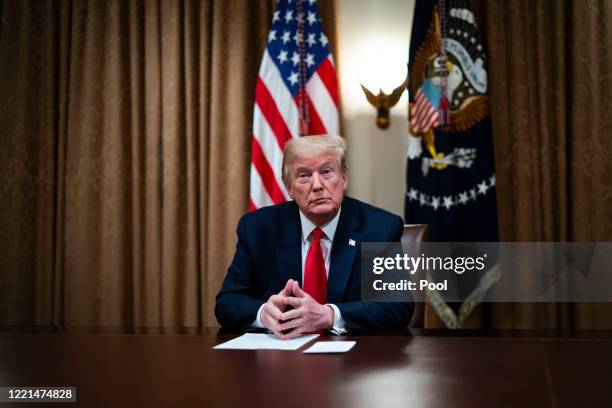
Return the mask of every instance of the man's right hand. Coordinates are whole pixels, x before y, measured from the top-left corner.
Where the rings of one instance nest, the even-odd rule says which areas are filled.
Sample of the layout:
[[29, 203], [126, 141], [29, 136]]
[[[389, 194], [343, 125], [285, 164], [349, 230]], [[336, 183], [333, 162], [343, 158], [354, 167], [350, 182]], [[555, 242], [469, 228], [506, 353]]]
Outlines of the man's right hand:
[[272, 295], [264, 305], [261, 312], [260, 317], [261, 324], [266, 328], [270, 330], [278, 337], [284, 340], [286, 337], [281, 330], [281, 317], [286, 307], [285, 298], [291, 295], [294, 280], [289, 279], [286, 284], [286, 285], [278, 294]]

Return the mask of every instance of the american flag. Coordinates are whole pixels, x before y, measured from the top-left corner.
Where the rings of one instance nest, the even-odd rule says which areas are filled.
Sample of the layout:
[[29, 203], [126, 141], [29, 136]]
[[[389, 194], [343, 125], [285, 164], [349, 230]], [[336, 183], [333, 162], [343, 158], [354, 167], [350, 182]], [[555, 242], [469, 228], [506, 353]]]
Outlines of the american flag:
[[305, 135], [339, 133], [338, 96], [336, 72], [332, 56], [329, 51], [329, 42], [323, 31], [321, 21], [315, 0], [278, 0], [268, 36], [268, 43], [263, 55], [256, 87], [253, 126], [252, 151], [249, 210], [280, 203], [289, 198], [281, 179], [281, 162], [285, 144], [288, 140]]
[[441, 92], [440, 88], [436, 86], [426, 79], [421, 87], [417, 91], [415, 95], [414, 103], [410, 118], [411, 130], [412, 134], [423, 134], [440, 125], [440, 116], [437, 108], [435, 107], [439, 106], [441, 96]]

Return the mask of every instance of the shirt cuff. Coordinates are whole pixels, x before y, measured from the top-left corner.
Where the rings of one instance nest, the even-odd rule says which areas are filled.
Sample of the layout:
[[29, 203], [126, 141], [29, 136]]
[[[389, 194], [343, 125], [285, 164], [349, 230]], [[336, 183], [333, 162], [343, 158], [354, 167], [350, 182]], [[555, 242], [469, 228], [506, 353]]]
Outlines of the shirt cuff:
[[262, 310], [265, 305], [265, 304], [266, 303], [262, 304], [258, 310], [256, 317], [256, 319], [251, 323], [250, 327], [253, 328], [264, 328], [264, 327], [261, 322], [260, 318]]
[[342, 317], [339, 308], [334, 304], [326, 304], [326, 305], [331, 307], [334, 311], [334, 320], [332, 329], [330, 330], [333, 334], [340, 335], [345, 334], [347, 331], [344, 319]]

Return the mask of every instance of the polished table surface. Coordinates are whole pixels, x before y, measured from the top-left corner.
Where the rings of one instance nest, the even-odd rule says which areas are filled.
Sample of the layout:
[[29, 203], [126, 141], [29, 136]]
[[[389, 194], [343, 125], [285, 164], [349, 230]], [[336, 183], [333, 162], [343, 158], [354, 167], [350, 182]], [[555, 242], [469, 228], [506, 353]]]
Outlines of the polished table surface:
[[[609, 331], [568, 333], [511, 331], [503, 332], [428, 330], [416, 330], [355, 336], [321, 336], [320, 340], [357, 340], [356, 346], [346, 354], [322, 355], [306, 355], [299, 351], [256, 351], [212, 350], [213, 346], [239, 335], [214, 329], [170, 329], [30, 328], [0, 327], [0, 386], [76, 386], [78, 402], [60, 405], [95, 407], [213, 406], [382, 407], [612, 407], [612, 336]], [[57, 404], [39, 403], [32, 406], [52, 406]], [[30, 406], [22, 403], [13, 406]]]

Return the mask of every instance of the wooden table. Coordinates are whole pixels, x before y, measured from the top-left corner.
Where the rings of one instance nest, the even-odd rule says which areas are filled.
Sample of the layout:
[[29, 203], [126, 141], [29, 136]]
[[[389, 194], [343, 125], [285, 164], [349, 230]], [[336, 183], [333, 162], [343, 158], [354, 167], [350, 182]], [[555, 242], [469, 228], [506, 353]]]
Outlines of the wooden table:
[[[609, 332], [578, 333], [560, 337], [555, 333], [529, 332], [433, 331], [421, 330], [346, 337], [323, 336], [327, 340], [356, 339], [357, 345], [345, 355], [305, 355], [298, 351], [246, 351], [212, 350], [213, 346], [238, 335], [211, 329], [148, 330], [35, 328], [0, 328], [0, 386], [77, 386], [77, 404], [65, 403], [60, 406], [113, 407], [195, 406], [204, 407], [249, 406], [326, 407], [612, 407], [612, 337]], [[55, 404], [43, 403], [30, 406], [51, 406]], [[13, 404], [22, 407], [29, 404]]]

